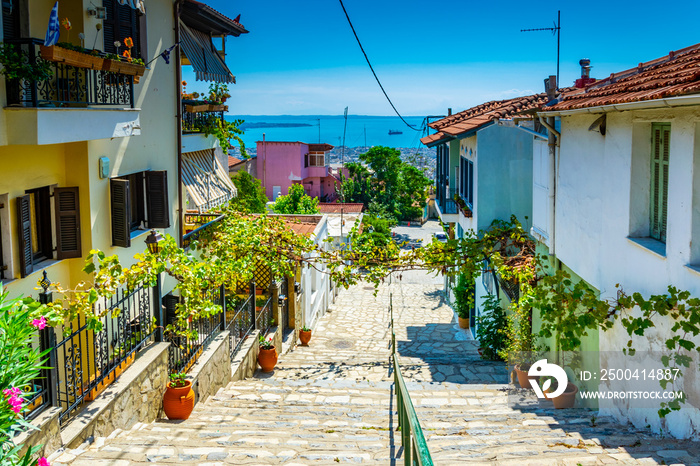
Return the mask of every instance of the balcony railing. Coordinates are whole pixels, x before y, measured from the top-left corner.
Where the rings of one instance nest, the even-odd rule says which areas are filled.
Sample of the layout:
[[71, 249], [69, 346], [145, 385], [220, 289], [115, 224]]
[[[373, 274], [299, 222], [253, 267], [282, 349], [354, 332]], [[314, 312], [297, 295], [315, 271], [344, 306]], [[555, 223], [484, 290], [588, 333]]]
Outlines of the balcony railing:
[[446, 193], [449, 197], [441, 198], [438, 199], [438, 203], [442, 214], [458, 214], [458, 209], [457, 205], [454, 200], [455, 191], [445, 189]]
[[216, 126], [219, 122], [223, 122], [224, 118], [224, 112], [227, 107], [222, 105], [208, 104], [201, 101], [182, 100], [182, 133], [201, 133], [205, 131], [205, 128]]
[[27, 79], [6, 79], [7, 102], [9, 106], [40, 107], [78, 107], [114, 105], [134, 107], [134, 76], [96, 69], [83, 68], [42, 59], [39, 48], [43, 41], [31, 38], [5, 41], [9, 44], [14, 44], [19, 50], [27, 64], [34, 64], [43, 61], [49, 64], [51, 77], [45, 80]]

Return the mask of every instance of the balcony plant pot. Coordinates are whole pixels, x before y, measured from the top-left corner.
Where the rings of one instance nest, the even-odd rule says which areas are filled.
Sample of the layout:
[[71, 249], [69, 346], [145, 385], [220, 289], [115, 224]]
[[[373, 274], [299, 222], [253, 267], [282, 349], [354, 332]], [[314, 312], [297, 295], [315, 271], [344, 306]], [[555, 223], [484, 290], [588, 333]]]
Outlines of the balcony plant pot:
[[167, 382], [167, 388], [163, 398], [163, 409], [169, 420], [184, 420], [188, 419], [194, 407], [195, 401], [195, 395], [191, 388], [192, 382], [188, 380], [184, 387], [171, 387], [171, 382]]
[[577, 386], [574, 384], [569, 382], [565, 391], [562, 395], [555, 397], [546, 397], [551, 399], [556, 409], [563, 409], [572, 408], [575, 403], [576, 395], [579, 391]]
[[207, 111], [209, 107], [209, 104], [198, 104], [196, 105], [189, 104], [185, 105], [185, 111], [189, 113], [195, 113]]
[[469, 329], [470, 327], [470, 319], [468, 318], [463, 318], [458, 316], [458, 323], [460, 328], [465, 329]]
[[208, 111], [217, 112], [224, 111], [228, 111], [228, 106], [221, 104], [209, 104], [207, 110]]
[[311, 330], [306, 331], [302, 330], [301, 330], [299, 334], [299, 338], [303, 346], [308, 346], [309, 342], [311, 338], [312, 334]]
[[540, 377], [534, 377], [528, 376], [528, 371], [531, 365], [527, 364], [520, 364], [515, 366], [515, 371], [517, 376], [518, 382], [521, 388], [530, 389], [533, 387], [528, 380], [533, 380], [538, 381]]
[[104, 71], [133, 76], [138, 77], [143, 76], [145, 72], [145, 66], [127, 62], [116, 60], [108, 59], [104, 59], [102, 70]]
[[278, 359], [276, 348], [266, 349], [260, 348], [257, 360], [262, 369], [263, 372], [272, 372], [274, 369]]
[[45, 60], [61, 63], [80, 68], [93, 69], [102, 69], [104, 65], [105, 60], [101, 57], [79, 52], [54, 45], [50, 46], [46, 46], [40, 45], [40, 56]]

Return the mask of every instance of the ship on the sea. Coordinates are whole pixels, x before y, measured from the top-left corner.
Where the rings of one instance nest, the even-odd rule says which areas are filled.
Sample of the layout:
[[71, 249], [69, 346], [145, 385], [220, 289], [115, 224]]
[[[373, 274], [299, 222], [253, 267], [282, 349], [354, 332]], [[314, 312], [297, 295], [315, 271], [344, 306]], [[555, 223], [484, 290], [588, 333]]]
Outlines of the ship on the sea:
[[389, 130], [388, 134], [391, 135], [396, 135], [403, 134], [402, 131], [398, 130]]

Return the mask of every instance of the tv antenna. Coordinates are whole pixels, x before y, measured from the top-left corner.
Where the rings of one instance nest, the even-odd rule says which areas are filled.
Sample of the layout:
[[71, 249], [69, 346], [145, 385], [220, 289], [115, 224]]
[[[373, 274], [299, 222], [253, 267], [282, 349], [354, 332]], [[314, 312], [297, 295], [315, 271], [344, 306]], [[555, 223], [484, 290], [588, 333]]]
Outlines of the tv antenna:
[[521, 29], [520, 33], [521, 32], [549, 31], [551, 31], [553, 35], [557, 35], [557, 70], [556, 74], [557, 80], [557, 89], [560, 83], [559, 78], [560, 56], [560, 31], [561, 27], [560, 20], [560, 10], [558, 10], [557, 15], [557, 20], [552, 27], [545, 28], [541, 28]]

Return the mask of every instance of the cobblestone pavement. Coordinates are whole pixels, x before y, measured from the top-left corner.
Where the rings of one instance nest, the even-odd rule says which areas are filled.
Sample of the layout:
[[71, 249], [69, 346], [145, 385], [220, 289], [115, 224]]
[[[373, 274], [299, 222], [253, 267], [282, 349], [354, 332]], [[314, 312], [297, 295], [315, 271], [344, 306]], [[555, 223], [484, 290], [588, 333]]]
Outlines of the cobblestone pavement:
[[475, 342], [464, 340], [436, 284], [399, 284], [395, 282], [381, 287], [376, 298], [371, 287], [361, 284], [341, 293], [329, 312], [319, 320], [309, 347], [298, 347], [282, 358], [274, 372], [231, 384], [207, 401], [198, 404], [189, 420], [182, 422], [162, 420], [147, 425], [138, 424], [128, 431], [120, 431], [75, 450], [59, 452], [50, 458], [54, 466], [69, 463], [78, 466], [145, 464], [321, 464], [350, 463], [401, 464], [403, 460], [393, 398], [393, 375], [390, 370], [390, 332], [389, 296], [393, 299], [397, 342], [400, 364], [436, 465], [473, 465], [700, 464], [699, 444], [658, 438], [606, 418], [592, 418], [593, 413], [582, 410], [558, 410], [527, 403], [520, 410], [509, 407], [505, 390], [509, 377], [502, 365], [479, 360]]

